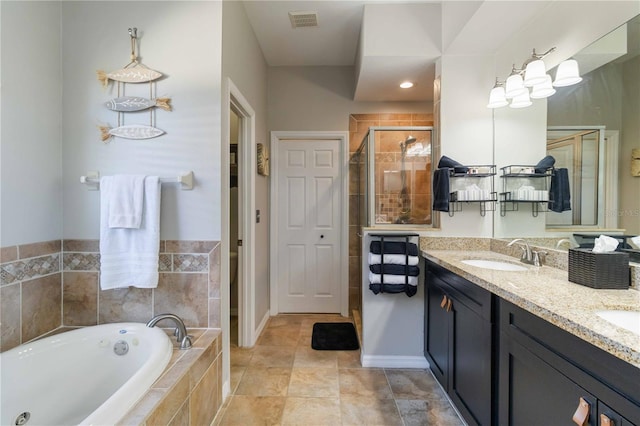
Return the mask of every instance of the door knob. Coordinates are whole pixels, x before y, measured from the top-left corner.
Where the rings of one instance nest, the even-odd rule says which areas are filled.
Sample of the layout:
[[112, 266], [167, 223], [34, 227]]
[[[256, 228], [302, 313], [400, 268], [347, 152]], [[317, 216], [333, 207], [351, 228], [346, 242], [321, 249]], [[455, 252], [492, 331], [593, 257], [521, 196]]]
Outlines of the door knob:
[[321, 235], [320, 238], [323, 239], [324, 237], [324, 235]]

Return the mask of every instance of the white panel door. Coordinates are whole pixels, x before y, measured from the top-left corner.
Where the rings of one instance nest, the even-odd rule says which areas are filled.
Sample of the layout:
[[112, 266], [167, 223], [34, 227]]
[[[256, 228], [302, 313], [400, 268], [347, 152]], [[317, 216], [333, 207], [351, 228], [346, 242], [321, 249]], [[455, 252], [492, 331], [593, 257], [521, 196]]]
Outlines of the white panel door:
[[278, 275], [278, 311], [287, 313], [300, 312], [339, 313], [341, 309], [340, 298], [340, 273], [341, 265], [340, 236], [342, 220], [341, 214], [342, 176], [339, 162], [340, 140], [285, 140], [278, 143], [278, 212], [278, 250], [277, 255]]

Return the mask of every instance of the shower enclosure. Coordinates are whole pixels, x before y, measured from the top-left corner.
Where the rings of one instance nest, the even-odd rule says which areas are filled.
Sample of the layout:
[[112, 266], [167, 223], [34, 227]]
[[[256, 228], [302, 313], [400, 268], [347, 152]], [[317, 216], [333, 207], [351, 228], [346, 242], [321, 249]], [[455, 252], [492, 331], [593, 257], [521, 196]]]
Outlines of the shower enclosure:
[[414, 126], [410, 127], [370, 127], [360, 146], [353, 156], [352, 161], [358, 165], [356, 178], [358, 186], [358, 228], [365, 227], [386, 227], [390, 228], [432, 224], [431, 193], [431, 173], [432, 127]]

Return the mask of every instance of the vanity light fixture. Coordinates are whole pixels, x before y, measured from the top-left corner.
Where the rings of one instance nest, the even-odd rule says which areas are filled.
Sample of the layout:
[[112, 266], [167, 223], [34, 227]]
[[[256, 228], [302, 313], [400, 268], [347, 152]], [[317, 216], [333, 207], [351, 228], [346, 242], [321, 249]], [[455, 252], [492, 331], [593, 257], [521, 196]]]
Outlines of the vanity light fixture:
[[402, 88], [405, 89], [410, 88], [414, 86], [414, 83], [409, 81], [405, 81], [400, 84], [401, 89]]
[[577, 61], [574, 59], [569, 59], [559, 64], [556, 73], [556, 77], [553, 83], [553, 86], [558, 87], [563, 87], [575, 84], [582, 81], [579, 72], [579, 67]]
[[539, 55], [534, 48], [531, 55], [523, 64], [520, 70], [513, 65], [511, 73], [504, 84], [499, 83], [497, 78], [494, 88], [490, 92], [488, 108], [497, 108], [509, 105], [513, 108], [522, 108], [532, 105], [531, 99], [540, 99], [548, 97], [556, 93], [554, 87], [563, 87], [578, 83], [582, 80], [579, 74], [578, 63], [573, 59], [566, 60], [558, 66], [555, 79], [552, 84], [550, 75], [546, 73], [546, 67], [543, 58], [557, 49], [554, 47]]
[[509, 103], [506, 97], [504, 83], [500, 82], [497, 78], [493, 89], [491, 90], [490, 95], [489, 102], [487, 106], [489, 108], [497, 108], [505, 106], [509, 104]]

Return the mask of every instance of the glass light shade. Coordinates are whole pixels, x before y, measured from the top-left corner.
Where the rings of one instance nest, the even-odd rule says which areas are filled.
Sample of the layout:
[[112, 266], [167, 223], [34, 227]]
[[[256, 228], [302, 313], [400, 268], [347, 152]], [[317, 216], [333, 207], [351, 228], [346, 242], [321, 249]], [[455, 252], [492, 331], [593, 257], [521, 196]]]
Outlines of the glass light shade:
[[545, 79], [542, 83], [534, 85], [529, 96], [534, 99], [539, 99], [546, 98], [556, 93], [556, 90], [553, 88], [551, 78], [548, 74]]
[[505, 95], [505, 90], [503, 86], [499, 86], [493, 88], [490, 93], [489, 103], [487, 105], [488, 108], [497, 108], [507, 106], [508, 102]]
[[558, 87], [563, 87], [575, 84], [583, 80], [580, 76], [579, 67], [577, 61], [573, 59], [569, 59], [559, 64], [556, 73], [556, 77], [553, 83], [553, 86]]
[[533, 104], [532, 103], [530, 99], [528, 90], [526, 90], [524, 94], [518, 96], [513, 98], [511, 103], [510, 106], [512, 108], [524, 108], [529, 106]]
[[524, 87], [522, 76], [519, 74], [513, 74], [508, 77], [506, 81], [505, 96], [508, 98], [513, 98], [523, 94], [528, 91], [526, 87]]
[[544, 62], [540, 59], [538, 59], [528, 63], [525, 70], [524, 81], [524, 86], [529, 87], [539, 84], [544, 83], [546, 75], [546, 70]]

